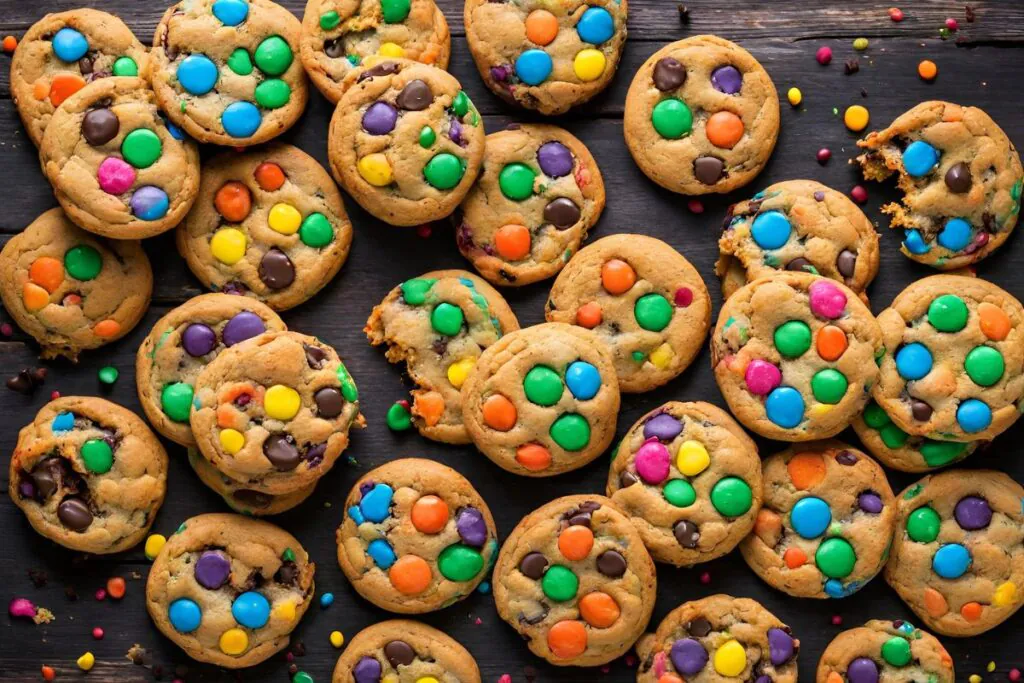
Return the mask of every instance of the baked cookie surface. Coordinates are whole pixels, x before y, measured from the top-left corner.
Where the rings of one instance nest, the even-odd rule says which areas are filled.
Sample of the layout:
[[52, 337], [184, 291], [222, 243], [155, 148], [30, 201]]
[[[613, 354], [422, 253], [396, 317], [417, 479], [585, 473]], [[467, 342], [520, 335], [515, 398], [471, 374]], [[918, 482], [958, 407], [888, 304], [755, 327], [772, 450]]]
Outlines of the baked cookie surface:
[[440, 683], [480, 683], [481, 677], [477, 664], [470, 653], [459, 643], [443, 632], [421, 623], [409, 620], [389, 620], [372, 625], [356, 634], [339, 659], [334, 671], [332, 683], [375, 683], [386, 680], [405, 681], [436, 681]]
[[955, 680], [953, 661], [940, 642], [933, 636], [902, 620], [887, 621], [871, 620], [862, 626], [841, 632], [829, 644], [819, 660], [815, 683], [868, 683], [883, 680], [895, 683], [913, 683], [919, 681], [928, 681], [932, 683], [951, 683]]
[[313, 493], [316, 487], [315, 483], [288, 493], [273, 495], [249, 488], [242, 483], [217, 470], [196, 448], [189, 447], [188, 452], [188, 462], [201, 482], [220, 495], [226, 505], [233, 511], [243, 515], [259, 517], [280, 514], [301, 504]]
[[961, 442], [937, 440], [922, 436], [910, 435], [901, 429], [875, 401], [871, 399], [862, 414], [854, 418], [851, 424], [860, 441], [874, 457], [890, 468], [906, 472], [927, 472], [962, 460], [988, 443], [984, 441]]

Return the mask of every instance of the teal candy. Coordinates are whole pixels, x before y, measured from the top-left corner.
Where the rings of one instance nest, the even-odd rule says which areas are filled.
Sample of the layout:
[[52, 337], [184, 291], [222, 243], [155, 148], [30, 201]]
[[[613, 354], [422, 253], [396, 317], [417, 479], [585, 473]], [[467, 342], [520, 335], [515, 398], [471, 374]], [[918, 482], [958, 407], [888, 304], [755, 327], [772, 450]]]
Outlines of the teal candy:
[[942, 546], [934, 555], [932, 563], [933, 570], [942, 578], [955, 579], [963, 575], [971, 565], [972, 559], [969, 551], [962, 545], [954, 543]]
[[210, 92], [216, 84], [219, 76], [218, 68], [210, 58], [202, 54], [191, 54], [180, 63], [177, 69], [177, 80], [188, 93], [199, 96]]
[[260, 127], [262, 120], [262, 115], [257, 107], [250, 102], [238, 101], [226, 107], [221, 116], [221, 122], [227, 134], [235, 138], [246, 138], [252, 136]]
[[758, 214], [753, 222], [751, 233], [754, 240], [762, 249], [770, 250], [782, 247], [789, 239], [791, 232], [791, 224], [787, 217], [779, 211], [773, 210]]
[[790, 514], [790, 521], [793, 528], [802, 538], [813, 539], [823, 534], [829, 526], [832, 520], [831, 509], [825, 501], [817, 497], [809, 496], [800, 499], [793, 507]]
[[966, 248], [970, 244], [973, 234], [973, 229], [970, 223], [960, 218], [953, 218], [948, 221], [937, 237], [938, 244], [951, 251], [960, 251]]
[[779, 426], [787, 429], [796, 427], [803, 419], [805, 403], [800, 393], [792, 387], [785, 386], [774, 389], [768, 396], [765, 403], [766, 415], [770, 421]]
[[572, 363], [566, 371], [565, 382], [573, 396], [578, 400], [588, 400], [596, 396], [601, 386], [601, 376], [596, 367], [586, 361], [577, 361]]
[[232, 615], [240, 625], [254, 629], [261, 628], [267, 624], [270, 614], [270, 605], [267, 599], [260, 593], [253, 591], [248, 591], [238, 596], [232, 603]]
[[200, 625], [202, 618], [202, 611], [198, 604], [191, 600], [186, 598], [181, 598], [171, 603], [168, 609], [168, 617], [173, 628], [180, 633], [190, 633], [196, 630]]
[[531, 86], [538, 85], [546, 80], [552, 71], [553, 65], [551, 57], [541, 49], [531, 49], [522, 53], [515, 62], [515, 71], [520, 80]]
[[78, 61], [89, 51], [89, 43], [86, 37], [81, 33], [74, 29], [65, 27], [59, 30], [52, 38], [52, 48], [54, 53], [61, 61], [69, 63]]
[[389, 569], [395, 562], [397, 558], [394, 551], [388, 542], [382, 539], [375, 539], [369, 543], [367, 551], [377, 567], [384, 570]]
[[390, 513], [390, 508], [394, 493], [393, 488], [386, 484], [378, 483], [362, 497], [359, 507], [366, 521], [373, 523], [380, 523], [387, 519]]
[[908, 175], [917, 178], [925, 176], [938, 164], [940, 153], [930, 144], [922, 140], [917, 140], [908, 145], [902, 154], [903, 165]]
[[583, 42], [598, 45], [608, 41], [614, 34], [614, 21], [611, 14], [605, 9], [601, 7], [589, 7], [583, 14], [577, 23], [576, 28], [579, 37]]
[[926, 376], [931, 371], [933, 364], [932, 354], [927, 347], [917, 341], [904, 346], [897, 351], [895, 359], [897, 370], [901, 377], [907, 380], [918, 380]]

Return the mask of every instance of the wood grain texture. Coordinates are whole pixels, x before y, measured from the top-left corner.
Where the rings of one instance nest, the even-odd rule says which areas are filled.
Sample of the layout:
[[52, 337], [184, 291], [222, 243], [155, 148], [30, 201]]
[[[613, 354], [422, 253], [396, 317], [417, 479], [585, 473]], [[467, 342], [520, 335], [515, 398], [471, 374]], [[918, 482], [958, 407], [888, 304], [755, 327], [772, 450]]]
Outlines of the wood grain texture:
[[[966, 24], [961, 4], [942, 0], [903, 1], [907, 19], [896, 25], [885, 14], [890, 2], [830, 2], [707, 0], [689, 2], [691, 23], [682, 26], [673, 0], [630, 0], [629, 41], [619, 73], [607, 93], [557, 121], [587, 143], [604, 173], [609, 200], [594, 237], [630, 231], [656, 236], [675, 246], [698, 268], [712, 292], [716, 314], [722, 302], [713, 272], [721, 220], [728, 204], [779, 180], [808, 176], [847, 192], [860, 178], [848, 164], [856, 137], [842, 126], [841, 111], [851, 103], [865, 103], [877, 128], [922, 99], [941, 98], [985, 108], [1017, 143], [1024, 143], [1018, 75], [1024, 41], [1024, 4], [1011, 0], [975, 3], [977, 22]], [[341, 274], [310, 302], [282, 316], [292, 328], [318, 335], [341, 352], [359, 385], [369, 428], [354, 435], [351, 452], [359, 464], [334, 468], [304, 505], [273, 520], [300, 538], [318, 564], [318, 592], [333, 591], [337, 600], [327, 611], [314, 606], [295, 633], [308, 653], [294, 661], [321, 682], [328, 681], [338, 654], [327, 642], [332, 629], [347, 635], [389, 616], [367, 604], [349, 587], [335, 561], [334, 531], [341, 519], [340, 502], [365, 470], [397, 457], [420, 456], [436, 459], [464, 472], [490, 504], [503, 539], [521, 516], [558, 495], [603, 491], [607, 458], [556, 479], [524, 481], [498, 469], [473, 449], [441, 446], [409, 433], [393, 434], [384, 425], [385, 411], [409, 389], [398, 370], [367, 344], [361, 328], [371, 309], [396, 282], [432, 269], [468, 266], [455, 249], [451, 226], [439, 222], [428, 239], [377, 222], [347, 200], [356, 229], [352, 253]], [[685, 199], [656, 187], [639, 172], [622, 142], [621, 116], [626, 89], [636, 68], [664, 42], [710, 31], [743, 43], [768, 69], [782, 97], [789, 86], [801, 87], [805, 103], [797, 110], [783, 103], [781, 136], [769, 166], [750, 186], [729, 196], [705, 198], [703, 215], [690, 213]], [[0, 680], [38, 681], [41, 663], [57, 667], [60, 681], [80, 676], [73, 660], [90, 649], [99, 661], [85, 681], [144, 681], [173, 679], [176, 666], [187, 666], [187, 681], [237, 680], [235, 675], [193, 663], [153, 628], [144, 610], [143, 587], [148, 565], [140, 548], [113, 558], [81, 558], [37, 537], [7, 495], [0, 495], [2, 598], [25, 595], [56, 612], [57, 620], [47, 626], [0, 620]], [[840, 628], [831, 625], [832, 614], [841, 614], [846, 628], [873, 618], [914, 618], [882, 580], [875, 580], [853, 598], [839, 602], [796, 601], [766, 587], [735, 554], [688, 571], [661, 566], [655, 623], [681, 602], [720, 591], [756, 599], [792, 626], [801, 643], [801, 680], [812, 680], [819, 654]], [[0, 412], [5, 418], [0, 451], [10, 454], [18, 432], [55, 388], [65, 394], [102, 394], [141, 413], [135, 391], [133, 355], [151, 326], [169, 308], [202, 291], [165, 235], [146, 243], [157, 276], [154, 304], [141, 325], [121, 341], [84, 356], [80, 364], [52, 363], [48, 383], [31, 398], [0, 389]], [[421, 619], [452, 634], [474, 654], [488, 683], [508, 672], [516, 683], [527, 680], [528, 668], [538, 681], [634, 681], [636, 672], [620, 659], [607, 671], [551, 668], [530, 654], [513, 630], [498, 619], [491, 596], [477, 593], [457, 605]], [[56, 203], [8, 95], [7, 57], [0, 57], [0, 168], [3, 174], [0, 244]], [[967, 640], [943, 639], [955, 660], [960, 681], [996, 661], [995, 681], [1023, 659], [1015, 642], [1024, 622], [1021, 613], [993, 633]], [[868, 294], [877, 313], [908, 283], [931, 272], [901, 256], [878, 205], [895, 197], [893, 187], [869, 184], [868, 214], [883, 233], [881, 272]], [[189, 515], [225, 509], [219, 498], [200, 484], [189, 469], [183, 449], [170, 443], [169, 495], [154, 529], [168, 535]], [[454, 34], [452, 68], [484, 115], [488, 131], [538, 117], [503, 105], [480, 83], [462, 35], [461, 1], [441, 0]], [[724, 405], [712, 377], [706, 348], [683, 376], [657, 391], [625, 398], [617, 429], [620, 437], [639, 416], [667, 400], [705, 400]], [[1024, 241], [1018, 236], [979, 266], [979, 274], [1024, 298]], [[329, 104], [315, 95], [304, 117], [285, 137], [325, 163]], [[63, 0], [0, 0], [0, 32], [19, 35], [45, 12], [69, 9], [82, 3]], [[1001, 469], [1024, 481], [1024, 463], [1016, 455], [1024, 430], [1020, 424], [966, 464]], [[120, 14], [146, 43], [165, 4], [148, 0], [98, 0], [91, 5]], [[2, 377], [37, 364], [35, 344], [19, 332], [0, 343]], [[549, 282], [506, 292], [523, 325], [541, 322]], [[237, 677], [243, 681], [287, 681], [288, 663], [282, 655]], [[94, 601], [93, 594], [115, 572], [129, 579], [128, 595], [119, 603]], [[940, 77], [929, 85], [916, 76], [916, 64], [926, 57], [939, 63]], [[110, 391], [100, 386], [95, 371], [108, 363], [120, 369], [121, 378]], [[964, 27], [956, 39], [938, 40], [938, 27], [952, 14]], [[132, 665], [123, 655], [136, 642], [152, 655], [145, 667]], [[823, 69], [813, 59], [819, 44], [833, 47], [833, 65]], [[27, 574], [29, 569], [45, 569], [50, 579], [46, 588], [34, 588]], [[850, 43], [859, 34], [871, 38], [869, 51], [855, 54]], [[822, 168], [813, 157], [821, 146], [832, 149], [833, 160]], [[860, 72], [844, 76], [843, 61], [858, 58]], [[902, 488], [915, 477], [889, 473], [894, 488]], [[107, 631], [103, 641], [93, 641], [89, 631], [97, 624]], [[75, 586], [80, 599], [67, 601], [64, 585]], [[0, 488], [7, 489], [6, 456], [0, 469]], [[300, 15], [304, 0], [282, 3]], [[761, 442], [764, 453], [774, 452], [780, 445]], [[698, 580], [704, 570], [712, 576], [708, 586]]]

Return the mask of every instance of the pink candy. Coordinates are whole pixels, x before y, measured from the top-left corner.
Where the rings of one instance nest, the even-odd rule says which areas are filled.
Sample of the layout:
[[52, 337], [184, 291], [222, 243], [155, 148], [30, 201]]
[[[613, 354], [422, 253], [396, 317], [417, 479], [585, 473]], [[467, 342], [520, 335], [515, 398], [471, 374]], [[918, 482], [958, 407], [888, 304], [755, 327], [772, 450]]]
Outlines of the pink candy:
[[676, 306], [683, 307], [687, 307], [693, 303], [693, 293], [691, 289], [687, 287], [679, 287], [674, 294], [674, 299]]
[[781, 370], [773, 364], [763, 360], [757, 359], [751, 361], [747, 366], [745, 373], [745, 380], [748, 390], [755, 395], [764, 396], [768, 394], [775, 388], [781, 384]]
[[646, 483], [653, 484], [659, 484], [668, 477], [670, 465], [670, 455], [668, 449], [654, 437], [644, 443], [637, 452], [634, 460], [637, 472]]
[[99, 166], [97, 175], [100, 186], [107, 194], [120, 195], [131, 189], [136, 179], [136, 172], [129, 164], [117, 157], [108, 157]]
[[809, 289], [811, 310], [817, 316], [828, 319], [835, 319], [840, 317], [845, 309], [847, 301], [846, 295], [831, 281], [820, 280], [812, 283]]
[[9, 604], [9, 613], [11, 617], [34, 618], [37, 612], [35, 605], [29, 600], [25, 598], [13, 598]]

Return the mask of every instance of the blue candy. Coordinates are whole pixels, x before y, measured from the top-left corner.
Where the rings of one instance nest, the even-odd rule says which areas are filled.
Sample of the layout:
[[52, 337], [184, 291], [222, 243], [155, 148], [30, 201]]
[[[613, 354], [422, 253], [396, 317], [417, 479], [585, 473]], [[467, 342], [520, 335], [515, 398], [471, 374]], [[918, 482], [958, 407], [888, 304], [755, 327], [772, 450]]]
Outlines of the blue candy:
[[911, 254], [920, 255], [927, 253], [931, 249], [931, 245], [927, 244], [918, 230], [914, 229], [905, 230], [904, 245]]
[[130, 200], [130, 204], [133, 214], [141, 220], [152, 221], [161, 219], [167, 215], [169, 208], [169, 200], [167, 194], [162, 189], [152, 186], [144, 186], [135, 191]]
[[936, 166], [939, 160], [939, 152], [933, 146], [926, 142], [918, 140], [907, 146], [902, 155], [902, 161], [906, 172], [911, 176], [917, 178], [925, 176]]
[[248, 3], [244, 0], [216, 0], [213, 5], [212, 10], [217, 19], [227, 26], [235, 26], [243, 22], [247, 17], [249, 10]]
[[320, 600], [320, 604], [321, 608], [325, 609], [331, 605], [334, 601], [335, 598], [332, 592], [327, 592], [322, 594]]
[[537, 85], [545, 81], [552, 71], [553, 65], [551, 57], [541, 49], [531, 49], [522, 53], [515, 62], [515, 71], [520, 80], [529, 85]]
[[565, 382], [573, 396], [580, 400], [589, 400], [597, 394], [601, 385], [601, 376], [596, 367], [589, 363], [581, 361], [571, 363], [566, 372]]
[[789, 239], [791, 232], [791, 224], [785, 215], [778, 211], [772, 210], [760, 214], [753, 220], [752, 232], [753, 240], [763, 249], [777, 249], [784, 245]]
[[900, 348], [897, 352], [895, 358], [897, 370], [900, 376], [907, 380], [918, 380], [924, 377], [931, 371], [933, 364], [932, 354], [925, 345], [918, 342], [914, 342]]
[[937, 235], [937, 240], [940, 245], [951, 251], [961, 251], [970, 244], [972, 237], [972, 226], [966, 220], [959, 218], [953, 218], [948, 221], [941, 232]]
[[576, 29], [580, 38], [584, 42], [599, 45], [609, 40], [614, 35], [614, 21], [611, 14], [605, 9], [600, 7], [590, 7], [583, 14], [577, 24]]
[[251, 137], [259, 128], [262, 121], [262, 116], [258, 108], [250, 102], [239, 101], [227, 106], [222, 114], [221, 121], [226, 132], [233, 137], [238, 138]]
[[161, 114], [161, 118], [167, 128], [170, 135], [175, 139], [181, 141], [185, 139], [185, 135], [182, 129], [168, 120]]
[[377, 567], [385, 570], [390, 568], [395, 562], [397, 558], [394, 551], [387, 541], [380, 539], [375, 539], [369, 543], [367, 551]]
[[790, 521], [793, 528], [801, 537], [808, 539], [816, 538], [824, 533], [832, 522], [832, 515], [829, 505], [821, 499], [816, 497], [803, 497], [793, 507], [790, 514]]
[[351, 519], [358, 525], [359, 525], [365, 522], [365, 519], [360, 509], [357, 505], [349, 508], [348, 513]]
[[933, 570], [941, 577], [948, 579], [956, 579], [963, 575], [971, 565], [972, 560], [969, 551], [962, 545], [954, 543], [942, 546], [935, 554], [932, 561]]
[[805, 405], [803, 398], [797, 390], [787, 386], [775, 388], [769, 395], [765, 404], [765, 408], [768, 419], [775, 424], [784, 428], [794, 428], [803, 420]]
[[368, 492], [363, 496], [359, 506], [366, 520], [373, 523], [380, 523], [389, 517], [389, 511], [393, 496], [393, 490], [388, 484], [378, 483]]
[[210, 92], [216, 84], [219, 76], [219, 70], [212, 60], [201, 54], [192, 54], [185, 58], [177, 68], [177, 80], [188, 93], [199, 96]]
[[51, 431], [54, 433], [58, 433], [70, 431], [74, 428], [74, 415], [69, 412], [62, 412], [55, 416], [51, 424]]
[[86, 37], [77, 30], [69, 28], [63, 28], [54, 35], [52, 42], [52, 48], [56, 56], [61, 60], [65, 62], [75, 62], [85, 56], [89, 48], [89, 43]]
[[202, 611], [198, 604], [191, 600], [186, 598], [181, 598], [171, 603], [168, 609], [168, 617], [175, 630], [181, 633], [189, 633], [196, 630], [200, 625], [202, 618]]
[[973, 433], [982, 431], [990, 425], [992, 420], [992, 416], [991, 409], [982, 401], [975, 399], [968, 399], [959, 405], [956, 415], [957, 421], [963, 431], [969, 433]]
[[268, 622], [270, 614], [270, 604], [262, 594], [252, 591], [248, 591], [235, 598], [231, 609], [234, 619], [240, 624], [246, 627], [255, 629], [263, 627]]

